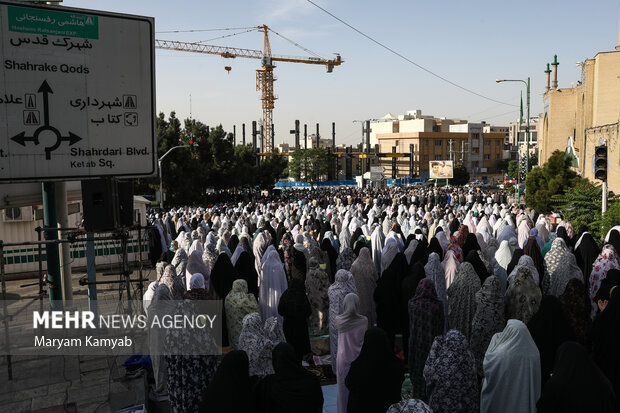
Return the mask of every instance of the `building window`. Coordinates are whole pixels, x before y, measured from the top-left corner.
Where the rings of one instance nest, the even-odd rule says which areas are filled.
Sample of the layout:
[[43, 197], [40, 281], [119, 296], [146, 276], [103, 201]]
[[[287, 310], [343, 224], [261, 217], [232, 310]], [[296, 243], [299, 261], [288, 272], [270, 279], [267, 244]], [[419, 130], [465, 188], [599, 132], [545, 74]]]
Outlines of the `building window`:
[[485, 140], [484, 142], [484, 146], [490, 146], [490, 142], [491, 144], [490, 140]]
[[442, 156], [440, 155], [435, 155], [435, 160], [441, 160], [442, 158]]
[[485, 154], [484, 157], [485, 160], [489, 160], [490, 159], [490, 155], [489, 154]]
[[424, 161], [428, 161], [428, 157], [430, 157], [426, 154], [425, 156], [424, 154]]
[[429, 146], [428, 143], [429, 145], [429, 141], [427, 140], [424, 141], [424, 146]]
[[496, 154], [496, 160], [499, 160], [500, 158], [500, 154], [498, 154], [500, 153]]
[[472, 135], [472, 139], [477, 139], [475, 140], [479, 139], [479, 133], [473, 133]]
[[472, 148], [472, 153], [475, 154], [479, 154], [479, 148]]
[[396, 139], [395, 144], [397, 151], [399, 150], [399, 141], [397, 140]]
[[439, 140], [435, 140], [435, 146], [442, 146], [442, 140], [438, 139]]

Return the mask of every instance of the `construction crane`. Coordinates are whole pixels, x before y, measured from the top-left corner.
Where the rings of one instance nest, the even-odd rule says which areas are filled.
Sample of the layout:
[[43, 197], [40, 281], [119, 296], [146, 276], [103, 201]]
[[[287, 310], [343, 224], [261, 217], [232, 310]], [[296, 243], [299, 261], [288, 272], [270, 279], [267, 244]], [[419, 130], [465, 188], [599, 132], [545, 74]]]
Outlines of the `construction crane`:
[[[272, 131], [274, 102], [274, 78], [273, 71], [275, 67], [274, 62], [284, 62], [325, 65], [327, 73], [331, 73], [334, 67], [343, 64], [340, 54], [336, 54], [335, 58], [330, 60], [319, 57], [300, 57], [294, 56], [272, 55], [268, 34], [268, 31], [275, 32], [265, 25], [254, 28], [264, 33], [264, 47], [262, 51], [257, 50], [210, 45], [197, 42], [187, 42], [163, 40], [155, 40], [155, 46], [160, 49], [183, 51], [218, 55], [224, 58], [235, 58], [239, 57], [257, 59], [261, 60], [261, 68], [256, 71], [256, 90], [261, 91], [262, 111], [262, 149], [265, 154], [273, 151]], [[308, 50], [296, 44], [304, 50]]]

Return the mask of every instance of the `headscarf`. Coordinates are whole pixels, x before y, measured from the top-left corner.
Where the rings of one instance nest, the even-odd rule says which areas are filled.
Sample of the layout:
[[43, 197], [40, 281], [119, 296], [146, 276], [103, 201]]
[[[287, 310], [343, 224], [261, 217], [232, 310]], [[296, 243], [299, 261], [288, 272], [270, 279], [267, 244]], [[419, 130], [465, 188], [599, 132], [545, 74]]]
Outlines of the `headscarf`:
[[266, 251], [269, 245], [270, 241], [267, 234], [265, 232], [261, 231], [257, 236], [253, 244], [253, 253], [255, 260], [255, 267], [257, 274], [261, 274], [261, 263], [263, 255]]
[[610, 381], [617, 395], [620, 394], [620, 355], [618, 351], [620, 347], [620, 288], [616, 287], [611, 293], [606, 307], [594, 320], [592, 325], [593, 357], [594, 360]]
[[551, 284], [547, 293], [556, 297], [559, 297], [564, 291], [568, 282], [575, 278], [581, 281], [584, 279], [581, 269], [577, 265], [575, 256], [571, 253], [565, 254], [565, 260], [557, 269], [554, 276], [551, 280]]
[[475, 358], [477, 370], [479, 377], [483, 377], [483, 359], [493, 335], [498, 332], [502, 331], [505, 325], [504, 312], [504, 300], [499, 279], [495, 276], [491, 276], [485, 280], [480, 290], [475, 294], [476, 306], [476, 311], [472, 323], [472, 327], [470, 345], [471, 350]]
[[191, 276], [190, 281], [190, 288], [191, 290], [198, 289], [208, 289], [208, 288], [205, 284], [205, 280], [204, 276], [200, 273], [196, 273]]
[[474, 357], [469, 349], [465, 336], [459, 330], [450, 330], [443, 336], [436, 337], [428, 356], [424, 370], [424, 376], [430, 406], [433, 412], [478, 412], [478, 389]]
[[282, 329], [287, 342], [293, 346], [299, 360], [311, 352], [307, 321], [313, 312], [307, 296], [304, 281], [298, 278], [294, 278], [289, 281], [288, 288], [283, 293], [278, 304], [278, 312], [283, 318], [283, 324]]
[[257, 386], [258, 407], [260, 412], [272, 412], [277, 413], [289, 411], [292, 405], [297, 411], [305, 413], [320, 411], [323, 401], [323, 397], [318, 378], [302, 367], [296, 356], [294, 348], [289, 343], [278, 343], [272, 352], [274, 374], [266, 377]]
[[463, 246], [463, 253], [465, 257], [467, 257], [470, 251], [481, 251], [481, 248], [479, 244], [475, 234], [471, 233], [469, 234], [468, 234], [465, 242]]
[[238, 278], [237, 274], [227, 254], [222, 252], [218, 257], [211, 271], [211, 281], [217, 295], [220, 299], [224, 299], [232, 289], [233, 281]]
[[433, 253], [437, 253], [441, 261], [443, 258], [444, 253], [442, 248], [437, 238], [433, 237], [430, 242], [428, 250], [429, 254], [435, 252]]
[[359, 303], [359, 297], [354, 293], [349, 293], [344, 297], [343, 304], [343, 312], [335, 318], [336, 325], [339, 334], [347, 332], [361, 325], [368, 325], [368, 321], [366, 317], [358, 313]]
[[536, 411], [536, 403], [539, 398], [541, 381], [540, 358], [538, 350], [525, 324], [519, 320], [509, 319], [503, 331], [494, 335], [490, 343], [483, 362], [484, 374], [481, 395], [481, 412], [519, 413]]
[[[574, 254], [575, 254], [577, 264], [581, 269], [584, 276], [589, 277], [594, 262], [600, 253], [600, 249], [592, 236], [589, 232], [585, 232], [576, 243]], [[584, 282], [589, 281], [584, 279]]]
[[242, 279], [238, 279], [233, 282], [232, 288], [226, 297], [224, 302], [229, 342], [232, 349], [237, 349], [240, 335], [242, 330], [242, 322], [245, 316], [251, 313], [259, 313], [258, 304], [254, 295], [248, 292], [248, 287], [246, 281]]
[[432, 412], [429, 406], [421, 400], [417, 399], [406, 399], [394, 404], [389, 407], [386, 413], [432, 413]]
[[610, 382], [592, 360], [583, 346], [575, 342], [567, 341], [558, 347], [553, 370], [553, 374], [544, 387], [540, 398], [537, 403], [538, 412], [552, 412], [577, 413], [589, 411], [593, 412], [610, 413], [616, 411], [617, 402]]
[[449, 288], [457, 274], [458, 267], [460, 264], [454, 252], [455, 251], [448, 250], [442, 264], [443, 268], [446, 282], [446, 292], [448, 288]]
[[178, 277], [186, 277], [186, 268], [188, 261], [188, 255], [184, 249], [180, 248], [175, 253], [175, 255], [171, 263], [171, 265], [175, 267], [175, 272]]
[[542, 298], [539, 310], [531, 319], [527, 325], [531, 335], [539, 351], [541, 363], [541, 389], [550, 377], [552, 371], [557, 349], [564, 341], [570, 340], [574, 340], [574, 334], [563, 312], [559, 301], [555, 296], [547, 295]]
[[470, 263], [464, 262], [459, 267], [455, 278], [447, 291], [449, 307], [449, 326], [458, 330], [469, 340], [470, 338], [472, 322], [476, 310], [475, 299], [475, 294], [481, 287], [480, 279]]
[[518, 264], [518, 262], [523, 255], [524, 255], [524, 253], [522, 249], [518, 248], [514, 252], [511, 260], [506, 270], [507, 274], [511, 274], [514, 269]]
[[575, 336], [575, 340], [589, 349], [591, 344], [589, 335], [592, 322], [590, 315], [590, 301], [585, 287], [582, 281], [575, 279], [568, 280], [568, 282], [564, 291], [559, 297], [563, 312], [566, 316], [567, 320], [570, 325]]
[[381, 256], [385, 240], [385, 236], [378, 225], [373, 232], [371, 236], [371, 250], [374, 263], [377, 271], [380, 277], [382, 274], [381, 261]]
[[308, 275], [306, 276], [305, 285], [308, 298], [312, 308], [312, 314], [310, 322], [310, 329], [313, 334], [321, 335], [326, 333], [329, 304], [329, 300], [327, 292], [330, 285], [328, 274], [320, 268], [318, 259], [314, 257], [310, 259]]
[[190, 255], [187, 262], [186, 271], [186, 275], [187, 285], [186, 287], [189, 291], [190, 287], [190, 278], [192, 274], [199, 273], [206, 277], [210, 277], [211, 271], [209, 266], [204, 264], [202, 260], [202, 254], [198, 251], [193, 251]]
[[154, 298], [156, 289], [159, 285], [159, 281], [153, 281], [148, 286], [146, 291], [143, 296], [143, 305], [144, 311], [147, 315], [148, 313], [148, 308], [150, 307], [151, 303]]
[[464, 259], [463, 252], [461, 247], [458, 242], [455, 236], [451, 236], [446, 254], [447, 254], [449, 250], [453, 252], [455, 257], [458, 261], [460, 264]]
[[164, 273], [159, 283], [166, 285], [171, 293], [172, 299], [177, 300], [182, 300], [185, 292], [185, 287], [180, 277], [177, 276], [174, 266], [169, 265], [164, 268]]
[[344, 269], [350, 271], [351, 266], [356, 258], [351, 248], [344, 248], [338, 256], [336, 263], [336, 270]]
[[598, 309], [597, 303], [593, 300], [600, 287], [602, 280], [606, 278], [607, 272], [611, 269], [620, 269], [620, 267], [615, 248], [610, 244], [606, 244], [593, 264], [593, 268], [589, 277], [589, 282], [590, 286], [589, 290], [592, 308], [591, 314], [593, 319]]
[[547, 294], [553, 279], [556, 275], [556, 271], [560, 269], [563, 264], [568, 258], [567, 254], [570, 254], [567, 245], [562, 238], [556, 238], [553, 242], [551, 248], [544, 258], [546, 271], [542, 283], [542, 291]]
[[432, 279], [423, 279], [418, 285], [414, 297], [408, 302], [408, 309], [410, 324], [410, 333], [408, 346], [409, 354], [408, 358], [409, 362], [410, 375], [413, 388], [412, 397], [426, 399], [426, 386], [423, 374], [426, 361], [435, 337], [443, 334], [445, 326], [444, 321], [444, 312], [443, 305], [436, 293], [434, 283]]
[[[447, 295], [446, 280], [443, 267], [441, 264], [439, 256], [434, 252], [430, 254], [428, 262], [424, 268], [424, 272], [427, 278], [433, 281], [437, 297], [441, 300], [443, 306], [444, 322], [444, 331], [447, 331], [448, 321], [447, 323], [448, 306]], [[429, 347], [430, 349], [430, 342]]]
[[481, 258], [479, 251], [475, 250], [469, 250], [471, 251], [467, 254], [465, 262], [467, 262], [471, 264], [480, 280], [481, 285], [486, 279], [490, 275], [484, 263]]
[[251, 412], [254, 408], [253, 387], [249, 375], [249, 361], [248, 356], [244, 351], [234, 350], [226, 354], [223, 358], [211, 382], [204, 393], [200, 406], [199, 411], [215, 411], [223, 413]]
[[502, 240], [499, 247], [495, 254], [495, 258], [497, 262], [502, 268], [506, 269], [512, 258], [513, 251], [510, 249], [508, 240]]
[[332, 370], [335, 371], [336, 367], [338, 336], [338, 329], [336, 323], [336, 319], [341, 313], [342, 315], [344, 299], [348, 293], [357, 293], [352, 274], [348, 271], [344, 270], [339, 270], [335, 276], [335, 282], [328, 288], [329, 306], [329, 321], [330, 343]]
[[247, 353], [249, 361], [249, 372], [250, 376], [258, 376], [262, 377], [273, 373], [272, 361], [272, 350], [277, 343], [270, 341], [263, 329], [263, 323], [259, 313], [250, 313], [245, 316], [242, 321], [242, 330], [239, 339], [238, 347]]
[[508, 281], [509, 285], [514, 278], [520, 268], [525, 267], [529, 269], [532, 275], [534, 282], [538, 285], [540, 281], [540, 276], [538, 270], [535, 266], [532, 258], [526, 255], [522, 255], [519, 259], [518, 263], [508, 277], [507, 281]]
[[256, 297], [258, 297], [258, 275], [255, 270], [254, 261], [250, 254], [243, 250], [239, 255], [234, 267], [238, 275], [238, 277], [243, 279], [246, 281], [248, 292], [252, 294]]
[[360, 302], [359, 309], [359, 313], [367, 317], [369, 325], [373, 326], [376, 322], [376, 314], [375, 303], [373, 296], [376, 287], [376, 283], [378, 278], [377, 273], [368, 248], [364, 247], [360, 251], [358, 256], [351, 266], [350, 271], [353, 277]]
[[348, 374], [345, 380], [345, 384], [349, 390], [348, 411], [354, 412], [369, 411], [385, 411], [392, 404], [401, 400], [401, 388], [404, 378], [402, 361], [395, 356], [386, 333], [381, 328], [371, 327], [366, 332], [360, 353], [356, 360], [352, 363]]
[[385, 244], [385, 245], [381, 253], [381, 276], [388, 267], [398, 252], [398, 246], [396, 240], [393, 238], [387, 238]]
[[[541, 252], [542, 247], [539, 248], [538, 243], [530, 237], [527, 242], [523, 249], [524, 254], [531, 258], [539, 276], [541, 277], [545, 274], [545, 263], [543, 258]], [[542, 281], [542, 278], [537, 279], [541, 280], [536, 282], [539, 283]]]
[[525, 323], [529, 322], [532, 316], [538, 311], [542, 297], [541, 291], [534, 281], [530, 270], [526, 267], [522, 267], [517, 272], [512, 282], [507, 289], [505, 297], [506, 313], [506, 319], [517, 319]]
[[262, 317], [266, 320], [270, 317], [276, 317], [281, 324], [282, 318], [277, 311], [277, 307], [280, 297], [287, 287], [287, 283], [286, 276], [283, 265], [277, 252], [272, 245], [265, 252], [262, 261], [262, 265], [260, 274], [259, 293], [259, 306]]

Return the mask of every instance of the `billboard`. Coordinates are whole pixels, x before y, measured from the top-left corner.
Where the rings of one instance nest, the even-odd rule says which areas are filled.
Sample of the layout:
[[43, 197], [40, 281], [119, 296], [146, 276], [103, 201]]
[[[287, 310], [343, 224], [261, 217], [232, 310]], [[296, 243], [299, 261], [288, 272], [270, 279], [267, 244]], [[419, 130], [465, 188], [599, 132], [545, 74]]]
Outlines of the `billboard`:
[[449, 179], [453, 178], [453, 161], [449, 160], [445, 161], [438, 160], [436, 161], [429, 161], [429, 179]]

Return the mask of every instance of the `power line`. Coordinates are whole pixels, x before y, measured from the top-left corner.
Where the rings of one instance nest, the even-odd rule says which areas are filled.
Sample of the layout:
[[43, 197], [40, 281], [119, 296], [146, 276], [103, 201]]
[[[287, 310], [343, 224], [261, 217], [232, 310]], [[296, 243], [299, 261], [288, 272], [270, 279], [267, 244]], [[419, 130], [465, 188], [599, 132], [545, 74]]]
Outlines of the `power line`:
[[238, 32], [221, 36], [205, 40], [202, 40], [195, 43], [204, 43], [212, 41], [221, 39], [235, 36], [240, 34], [244, 34], [250, 32], [258, 30], [259, 29], [253, 28], [240, 32]]
[[290, 39], [277, 32], [270, 28], [269, 31], [270, 31], [278, 36], [310, 54], [318, 58], [322, 58], [319, 54], [314, 52], [310, 50]]
[[221, 31], [238, 30], [255, 29], [258, 27], [238, 27], [234, 28], [225, 28], [203, 29], [199, 29], [181, 30], [159, 31], [155, 32], [158, 33], [181, 33], [202, 32]]
[[377, 40], [366, 34], [320, 6], [310, 0], [307, 0], [308, 2], [335, 19], [371, 41], [395, 55], [433, 76], [449, 84], [467, 92], [487, 100], [504, 105], [518, 107], [518, 105], [514, 105], [509, 103], [500, 101], [486, 96], [460, 85], [424, 67]]

